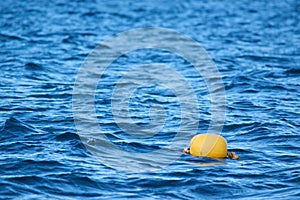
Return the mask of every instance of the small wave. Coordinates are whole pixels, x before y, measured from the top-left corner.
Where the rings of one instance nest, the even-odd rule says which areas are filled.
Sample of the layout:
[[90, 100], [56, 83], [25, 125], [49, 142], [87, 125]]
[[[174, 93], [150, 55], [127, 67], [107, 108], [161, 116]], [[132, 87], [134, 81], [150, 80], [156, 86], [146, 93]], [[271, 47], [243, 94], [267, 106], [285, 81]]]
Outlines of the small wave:
[[8, 118], [10, 119], [5, 120], [5, 121], [3, 125], [0, 130], [4, 132], [6, 132], [6, 134], [1, 134], [0, 138], [1, 137], [5, 137], [14, 136], [20, 137], [18, 136], [23, 136], [27, 133], [37, 133], [38, 131], [33, 127], [13, 117]]
[[293, 69], [289, 69], [284, 72], [286, 74], [299, 75], [300, 73], [300, 68], [291, 68]]
[[25, 64], [25, 68], [28, 70], [42, 70], [43, 69], [41, 65], [31, 62], [29, 62]]
[[77, 134], [69, 132], [68, 132], [55, 136], [55, 139], [60, 141], [64, 141], [69, 140], [67, 141], [74, 140], [80, 140], [79, 136]]
[[24, 40], [26, 39], [20, 36], [12, 35], [8, 34], [0, 33], [0, 41], [7, 42], [5, 41], [18, 40]]

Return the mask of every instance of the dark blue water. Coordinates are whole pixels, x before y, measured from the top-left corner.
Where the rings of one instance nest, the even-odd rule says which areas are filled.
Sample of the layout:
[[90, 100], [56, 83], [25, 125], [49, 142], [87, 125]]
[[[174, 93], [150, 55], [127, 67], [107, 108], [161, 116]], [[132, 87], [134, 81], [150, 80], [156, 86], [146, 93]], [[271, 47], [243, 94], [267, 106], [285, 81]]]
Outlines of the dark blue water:
[[[0, 2], [0, 58], [1, 62], [0, 87], [1, 96], [0, 101], [0, 199], [124, 199], [128, 198], [173, 199], [299, 199], [300, 193], [300, 146], [299, 127], [300, 121], [300, 2], [295, 0], [283, 1], [240, 1], [236, 3], [232, 1], [145, 1], [141, 2], [129, 1], [15, 1], [10, 0]], [[131, 29], [150, 26], [161, 27], [175, 30], [188, 36], [200, 43], [214, 60], [222, 76], [226, 90], [227, 112], [222, 134], [227, 140], [229, 148], [241, 156], [239, 161], [226, 160], [227, 164], [207, 167], [200, 167], [190, 163], [199, 161], [185, 154], [174, 163], [158, 172], [140, 173], [121, 172], [103, 165], [88, 152], [78, 136], [72, 113], [72, 92], [77, 73], [86, 56], [102, 41], [117, 33]], [[196, 90], [200, 108], [199, 133], [206, 132], [210, 118], [209, 99], [205, 83], [187, 70], [189, 65], [183, 60], [162, 51], [141, 52], [129, 54], [117, 60], [111, 67], [104, 84], [98, 86], [96, 109], [100, 119], [100, 123], [113, 142], [128, 151], [148, 152], [161, 148], [177, 130], [180, 122], [179, 105], [174, 94], [155, 85], [136, 91], [131, 100], [133, 112], [137, 117], [132, 120], [141, 124], [150, 122], [147, 113], [151, 104], [160, 104], [169, 108], [165, 129], [153, 140], [138, 140], [122, 134], [113, 120], [110, 110], [110, 94], [115, 81], [134, 64], [157, 62], [170, 64], [176, 70], [182, 73]]]

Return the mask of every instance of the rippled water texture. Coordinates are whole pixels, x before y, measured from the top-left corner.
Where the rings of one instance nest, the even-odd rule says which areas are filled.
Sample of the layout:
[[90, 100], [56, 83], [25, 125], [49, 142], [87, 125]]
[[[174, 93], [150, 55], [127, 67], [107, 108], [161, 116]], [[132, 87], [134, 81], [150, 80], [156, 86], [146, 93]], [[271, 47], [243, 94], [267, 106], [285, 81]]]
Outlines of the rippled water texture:
[[[134, 198], [163, 199], [298, 199], [300, 195], [300, 147], [299, 128], [300, 106], [299, 101], [300, 95], [300, 2], [295, 0], [281, 1], [191, 1], [92, 1], [17, 1], [10, 0], [0, 2], [0, 58], [1, 62], [0, 87], [1, 96], [0, 101], [0, 199], [119, 199]], [[212, 58], [219, 70], [223, 79], [226, 91], [226, 117], [222, 134], [227, 140], [229, 148], [241, 156], [239, 161], [225, 160], [226, 164], [199, 168], [198, 164], [209, 163], [210, 159], [199, 158], [183, 155], [171, 165], [157, 172], [135, 173], [118, 171], [102, 164], [88, 151], [81, 140], [75, 127], [72, 110], [72, 100], [73, 88], [78, 70], [88, 54], [101, 42], [114, 35], [127, 30], [149, 26], [168, 28], [189, 36], [201, 44]], [[199, 103], [199, 122], [198, 133], [206, 133], [211, 119], [210, 96], [204, 80], [195, 74], [190, 63], [177, 55], [161, 50], [148, 50], [135, 51], [122, 56], [109, 66], [98, 85], [95, 97], [95, 108], [100, 125], [109, 140], [124, 151], [146, 153], [162, 148], [172, 140], [181, 122], [180, 103], [172, 91], [154, 84], [139, 88], [133, 94], [130, 101], [130, 110], [133, 122], [143, 127], [150, 122], [149, 113], [151, 105], [158, 105], [166, 108], [164, 128], [152, 138], [138, 138], [124, 133], [114, 121], [111, 104], [111, 95], [117, 81], [127, 72], [140, 65], [155, 63], [166, 64], [182, 75], [194, 90]], [[117, 164], [126, 166], [126, 162]]]

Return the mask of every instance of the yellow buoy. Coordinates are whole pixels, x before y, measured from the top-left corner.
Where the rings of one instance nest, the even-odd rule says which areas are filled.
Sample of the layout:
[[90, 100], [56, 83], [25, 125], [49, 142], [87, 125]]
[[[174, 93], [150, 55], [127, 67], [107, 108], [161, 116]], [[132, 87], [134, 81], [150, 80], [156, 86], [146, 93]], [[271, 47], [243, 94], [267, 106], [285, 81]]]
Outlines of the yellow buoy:
[[227, 143], [224, 137], [221, 136], [216, 134], [199, 134], [195, 136], [191, 139], [190, 146], [190, 154], [194, 156], [202, 156], [220, 159], [226, 157], [227, 155]]

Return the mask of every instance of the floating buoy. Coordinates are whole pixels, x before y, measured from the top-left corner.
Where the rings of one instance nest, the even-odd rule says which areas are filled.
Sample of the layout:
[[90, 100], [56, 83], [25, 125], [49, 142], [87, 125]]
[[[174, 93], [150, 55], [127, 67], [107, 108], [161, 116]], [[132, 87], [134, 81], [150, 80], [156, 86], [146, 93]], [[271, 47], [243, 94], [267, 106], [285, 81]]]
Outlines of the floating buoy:
[[198, 134], [191, 139], [189, 153], [194, 156], [203, 156], [212, 158], [221, 159], [227, 157], [227, 143], [224, 137], [221, 136], [216, 134]]

